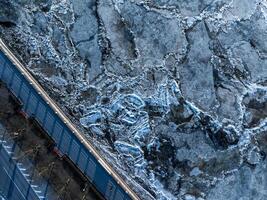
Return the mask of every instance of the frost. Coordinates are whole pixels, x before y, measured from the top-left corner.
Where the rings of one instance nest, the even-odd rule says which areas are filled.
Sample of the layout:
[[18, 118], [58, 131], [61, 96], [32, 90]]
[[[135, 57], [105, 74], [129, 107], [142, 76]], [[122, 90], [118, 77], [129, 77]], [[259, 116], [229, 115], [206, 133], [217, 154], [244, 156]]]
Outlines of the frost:
[[135, 158], [137, 158], [141, 156], [143, 155], [141, 154], [143, 154], [141, 149], [136, 146], [134, 146], [130, 144], [120, 141], [116, 141], [115, 140], [114, 145], [117, 151], [121, 153], [122, 155], [127, 156], [131, 156]]
[[90, 113], [86, 116], [80, 119], [80, 123], [86, 128], [87, 128], [92, 124], [100, 123], [101, 121], [102, 116], [100, 112], [96, 111], [94, 112], [93, 112]]

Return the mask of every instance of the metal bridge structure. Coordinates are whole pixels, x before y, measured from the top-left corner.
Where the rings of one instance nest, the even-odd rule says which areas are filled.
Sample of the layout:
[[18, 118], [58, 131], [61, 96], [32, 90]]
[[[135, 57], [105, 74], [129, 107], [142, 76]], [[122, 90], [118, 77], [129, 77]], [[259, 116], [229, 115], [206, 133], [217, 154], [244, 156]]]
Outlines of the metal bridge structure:
[[32, 170], [28, 170], [32, 168], [32, 163], [28, 160], [21, 162], [17, 158], [15, 152], [19, 152], [19, 148], [14, 141], [7, 139], [6, 135], [6, 131], [0, 127], [0, 187], [0, 197], [2, 196], [8, 199], [16, 200], [31, 199], [45, 199], [48, 189], [49, 185], [47, 181], [43, 180], [40, 182], [43, 184], [35, 184], [32, 180]]
[[[44, 90], [28, 71], [14, 55], [0, 38], [0, 79], [10, 91], [20, 102], [22, 106], [22, 111], [29, 117], [33, 118], [55, 142], [56, 146], [61, 153], [67, 156], [88, 179], [103, 196], [106, 200], [139, 200], [138, 196], [112, 168], [107, 162], [93, 146], [83, 133], [76, 128], [70, 120]], [[0, 194], [8, 199], [14, 200], [49, 199], [46, 195], [46, 191], [41, 187], [37, 189], [37, 185], [32, 185], [27, 174], [23, 173], [26, 169], [14, 160], [9, 146], [5, 144], [5, 141], [0, 139], [0, 177], [6, 177], [5, 183], [1, 185], [2, 178], [0, 178], [0, 190], [4, 194]]]

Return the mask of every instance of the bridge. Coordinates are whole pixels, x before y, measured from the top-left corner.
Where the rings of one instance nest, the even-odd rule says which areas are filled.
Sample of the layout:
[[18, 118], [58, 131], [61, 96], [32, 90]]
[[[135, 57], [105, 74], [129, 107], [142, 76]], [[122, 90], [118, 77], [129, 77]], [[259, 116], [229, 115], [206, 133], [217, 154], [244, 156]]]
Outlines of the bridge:
[[[20, 102], [22, 106], [22, 110], [27, 116], [36, 120], [36, 121], [54, 141], [60, 153], [66, 155], [80, 170], [103, 196], [106, 200], [139, 200], [138, 196], [112, 168], [94, 147], [81, 131], [79, 131], [65, 114], [49, 96], [29, 72], [14, 55], [0, 38], [0, 80], [5, 83], [7, 87]], [[19, 163], [13, 162], [10, 163], [6, 160], [13, 160], [12, 154], [9, 150], [10, 146], [4, 145], [4, 141], [0, 139], [0, 153], [4, 156], [0, 162], [0, 176], [6, 176], [12, 187], [12, 191], [8, 188], [2, 188], [4, 196], [8, 194], [10, 200], [25, 199], [50, 199], [46, 196], [46, 192], [36, 188], [27, 177], [28, 175], [23, 173], [24, 169]], [[27, 188], [26, 193], [22, 188]]]

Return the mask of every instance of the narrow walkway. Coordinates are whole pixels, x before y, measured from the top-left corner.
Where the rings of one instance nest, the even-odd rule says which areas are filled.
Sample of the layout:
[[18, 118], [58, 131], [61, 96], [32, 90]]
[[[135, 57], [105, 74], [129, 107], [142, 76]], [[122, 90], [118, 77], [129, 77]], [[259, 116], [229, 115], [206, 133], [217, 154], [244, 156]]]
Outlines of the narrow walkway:
[[47, 191], [48, 199], [79, 200], [96, 200], [101, 199], [97, 194], [97, 193], [88, 181], [69, 160], [63, 157], [60, 158], [54, 150], [54, 145], [52, 140], [50, 140], [41, 128], [34, 121], [25, 119], [19, 112], [19, 104], [11, 96], [9, 92], [0, 81], [0, 124], [3, 130], [5, 128], [5, 140], [14, 140], [20, 152], [16, 152], [16, 158], [22, 162], [25, 158], [30, 161], [34, 165], [34, 169], [31, 169], [33, 181], [37, 181], [41, 178], [49, 181], [49, 184], [54, 191]]

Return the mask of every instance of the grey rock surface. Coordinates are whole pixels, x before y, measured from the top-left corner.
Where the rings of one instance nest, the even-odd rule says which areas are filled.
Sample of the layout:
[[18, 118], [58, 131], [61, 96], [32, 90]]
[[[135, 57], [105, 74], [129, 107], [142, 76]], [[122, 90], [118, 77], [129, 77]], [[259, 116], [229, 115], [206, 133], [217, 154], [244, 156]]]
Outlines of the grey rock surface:
[[267, 200], [267, 174], [266, 170], [267, 132], [267, 0], [100, 0], [1, 0], [0, 5], [0, 35], [25, 65], [104, 157], [142, 199], [159, 199], [212, 200], [216, 199], [241, 200]]

